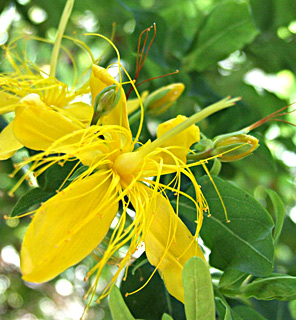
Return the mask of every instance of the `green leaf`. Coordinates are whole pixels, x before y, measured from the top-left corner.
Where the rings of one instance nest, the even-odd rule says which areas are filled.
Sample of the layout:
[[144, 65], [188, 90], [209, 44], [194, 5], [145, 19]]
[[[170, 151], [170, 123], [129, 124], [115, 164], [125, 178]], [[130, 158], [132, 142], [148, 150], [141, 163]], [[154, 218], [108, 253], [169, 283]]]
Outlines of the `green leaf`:
[[275, 214], [276, 219], [275, 223], [275, 227], [273, 237], [274, 237], [274, 241], [276, 244], [281, 233], [284, 221], [285, 215], [285, 208], [284, 204], [278, 194], [274, 191], [270, 189], [267, 189], [266, 191], [270, 198], [272, 202]]
[[206, 264], [201, 258], [197, 257], [193, 257], [185, 263], [182, 275], [185, 295], [185, 311], [187, 320], [215, 320], [215, 307], [213, 290], [211, 277], [208, 266]]
[[253, 40], [258, 33], [258, 31], [255, 27], [249, 11], [248, 5], [245, 3], [238, 3], [235, 1], [226, 1], [214, 8], [207, 20], [199, 32], [198, 37], [193, 49], [184, 61], [184, 68], [187, 71], [197, 70], [195, 71], [204, 71], [217, 62], [224, 59], [233, 52], [242, 48]]
[[42, 190], [39, 188], [34, 188], [20, 198], [13, 208], [10, 215], [12, 217], [14, 217], [24, 213], [25, 212], [33, 206], [41, 203], [44, 202], [54, 195], [54, 193], [46, 192]]
[[285, 275], [278, 274], [274, 274], [267, 278], [260, 278], [242, 287], [241, 291], [244, 296], [248, 298], [253, 297], [259, 300], [270, 300], [275, 299], [285, 301], [291, 301], [296, 299], [296, 277]]
[[111, 290], [109, 298], [109, 306], [111, 311], [112, 317], [115, 320], [135, 320], [135, 319], [130, 312], [124, 301], [119, 289], [115, 286]]
[[201, 231], [201, 235], [206, 246], [211, 249], [210, 260], [210, 264], [214, 267], [223, 270], [227, 268], [233, 268], [257, 276], [267, 276], [272, 272], [273, 268], [274, 247], [272, 236], [272, 230], [274, 225], [269, 213], [250, 195], [234, 186], [230, 183], [215, 177], [213, 179], [221, 195], [227, 210], [230, 223], [226, 223], [225, 214], [221, 202], [215, 189], [209, 178], [206, 176], [198, 180], [201, 185], [201, 189], [207, 201], [212, 214], [209, 218], [205, 218]]
[[173, 320], [173, 318], [169, 315], [165, 313], [165, 315], [164, 313], [161, 319], [162, 320]]
[[243, 320], [268, 320], [252, 308], [248, 306], [237, 306], [233, 308], [233, 311]]

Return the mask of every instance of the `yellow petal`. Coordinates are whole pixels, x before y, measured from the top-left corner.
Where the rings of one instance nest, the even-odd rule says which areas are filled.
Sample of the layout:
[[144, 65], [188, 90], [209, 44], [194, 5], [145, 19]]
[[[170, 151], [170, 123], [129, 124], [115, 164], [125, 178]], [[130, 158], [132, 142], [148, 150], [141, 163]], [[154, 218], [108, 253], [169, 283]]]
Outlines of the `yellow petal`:
[[104, 125], [119, 125], [124, 127], [128, 129], [129, 127], [127, 115], [126, 99], [125, 92], [117, 81], [110, 75], [106, 69], [95, 65], [93, 65], [91, 78], [90, 79], [90, 85], [92, 98], [92, 102], [93, 106], [96, 97], [103, 89], [111, 85], [116, 84], [118, 90], [121, 90], [121, 94], [120, 99], [116, 107], [107, 115], [100, 118], [100, 123]]
[[198, 256], [204, 259], [203, 254], [197, 242], [185, 225], [175, 213], [169, 201], [159, 193], [153, 194], [153, 191], [142, 184], [142, 189], [145, 189], [151, 200], [146, 209], [147, 213], [148, 221], [151, 219], [150, 224], [147, 224], [148, 229], [144, 239], [145, 243], [145, 248], [148, 260], [153, 266], [157, 267], [163, 279], [168, 292], [177, 299], [184, 303], [184, 291], [182, 281], [182, 272], [185, 262], [190, 258], [194, 256]]
[[[140, 100], [137, 98], [133, 98], [135, 99], [129, 99], [127, 102], [127, 107], [128, 115], [129, 115], [139, 108], [140, 104]], [[141, 95], [141, 99], [143, 104], [145, 100], [149, 93], [150, 92], [146, 90]]]
[[76, 119], [84, 123], [89, 124], [91, 121], [93, 114], [93, 107], [85, 103], [81, 102], [75, 102], [77, 103], [73, 103], [62, 108], [65, 110], [69, 113]]
[[16, 108], [16, 116], [14, 120], [13, 130], [18, 140], [23, 143], [27, 147], [36, 150], [45, 150], [54, 142], [60, 138], [82, 128], [77, 123], [54, 111], [40, 100], [39, 96], [35, 94], [31, 94], [22, 100], [22, 106]]
[[[163, 147], [170, 147], [169, 151], [173, 153], [177, 158], [186, 163], [186, 157], [188, 152], [191, 145], [199, 141], [200, 137], [199, 126], [193, 125], [180, 133], [167, 140], [163, 145]], [[186, 120], [188, 118], [179, 114], [176, 118], [172, 119], [163, 123], [159, 125], [157, 132], [157, 137], [161, 136], [171, 129], [175, 127]], [[165, 163], [174, 163], [173, 159], [169, 155], [162, 153], [161, 156]]]
[[16, 104], [19, 102], [20, 98], [8, 93], [4, 91], [0, 91], [0, 114], [2, 114], [14, 111]]
[[62, 272], [69, 267], [77, 263], [90, 254], [103, 239], [109, 229], [110, 225], [116, 214], [118, 209], [118, 204], [115, 200], [116, 194], [114, 190], [115, 182], [108, 178], [106, 173], [102, 171], [98, 172], [84, 179], [72, 184], [49, 200], [42, 205], [37, 211], [25, 235], [21, 251], [21, 268], [24, 280], [32, 282], [42, 282], [50, 280]]
[[0, 160], [4, 160], [9, 158], [19, 149], [23, 147], [23, 146], [16, 138], [13, 131], [13, 120], [11, 123], [7, 125], [1, 133], [0, 136]]

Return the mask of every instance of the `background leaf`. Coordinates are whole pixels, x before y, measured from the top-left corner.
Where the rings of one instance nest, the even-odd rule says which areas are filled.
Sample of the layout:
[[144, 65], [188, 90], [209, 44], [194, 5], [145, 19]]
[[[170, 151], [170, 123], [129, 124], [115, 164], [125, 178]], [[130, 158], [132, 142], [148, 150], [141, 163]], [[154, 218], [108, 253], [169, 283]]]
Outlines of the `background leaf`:
[[203, 71], [217, 62], [227, 57], [228, 55], [236, 50], [240, 49], [248, 43], [251, 42], [258, 33], [253, 23], [247, 3], [238, 3], [234, 1], [225, 1], [213, 9], [202, 28], [199, 31], [198, 37], [193, 49], [185, 59], [184, 62], [184, 66], [187, 71], [192, 70]]

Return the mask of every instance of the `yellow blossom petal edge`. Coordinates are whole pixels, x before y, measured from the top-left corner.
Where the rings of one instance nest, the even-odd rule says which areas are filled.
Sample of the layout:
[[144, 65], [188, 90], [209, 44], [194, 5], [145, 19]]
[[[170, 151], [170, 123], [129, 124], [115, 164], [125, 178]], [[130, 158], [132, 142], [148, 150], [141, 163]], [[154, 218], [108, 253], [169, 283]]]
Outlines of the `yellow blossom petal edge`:
[[25, 236], [21, 251], [21, 268], [24, 280], [37, 283], [50, 280], [69, 267], [77, 263], [89, 254], [102, 240], [105, 236], [118, 210], [118, 203], [114, 201], [114, 189], [118, 182], [105, 172], [98, 172], [66, 188], [49, 200], [42, 204], [34, 216]]
[[145, 249], [149, 262], [158, 269], [168, 291], [173, 296], [184, 303], [184, 291], [182, 281], [182, 272], [185, 262], [193, 256], [199, 256], [205, 261], [203, 254], [196, 240], [174, 211], [168, 200], [158, 193], [159, 194], [153, 196], [151, 189], [145, 188], [147, 193], [152, 197], [152, 201], [147, 206], [147, 215], [150, 216], [151, 221], [144, 239], [145, 245]]

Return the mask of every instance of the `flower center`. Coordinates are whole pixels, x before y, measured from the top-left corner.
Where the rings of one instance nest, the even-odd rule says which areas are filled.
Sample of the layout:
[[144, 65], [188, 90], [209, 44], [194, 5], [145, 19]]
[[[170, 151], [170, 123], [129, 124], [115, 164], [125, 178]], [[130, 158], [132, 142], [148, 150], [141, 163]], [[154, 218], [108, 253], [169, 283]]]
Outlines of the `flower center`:
[[113, 168], [121, 178], [126, 179], [127, 177], [132, 175], [136, 170], [140, 164], [143, 159], [140, 154], [140, 153], [136, 151], [137, 152], [132, 152], [124, 153], [118, 156], [114, 162], [113, 167]]

